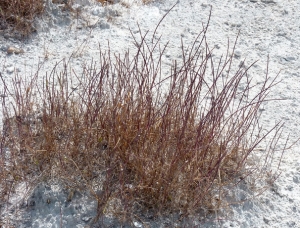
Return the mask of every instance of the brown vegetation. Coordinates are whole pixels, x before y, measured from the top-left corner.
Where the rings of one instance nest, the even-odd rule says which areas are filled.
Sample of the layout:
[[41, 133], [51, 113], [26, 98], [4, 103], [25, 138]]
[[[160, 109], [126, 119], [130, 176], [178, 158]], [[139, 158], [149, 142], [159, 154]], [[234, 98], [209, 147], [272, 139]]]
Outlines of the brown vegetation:
[[[33, 22], [36, 17], [44, 12], [44, 8], [45, 0], [0, 0], [0, 30], [11, 28], [14, 30], [19, 32], [24, 38], [36, 30], [33, 25]], [[61, 9], [67, 10], [74, 11], [71, 5], [73, 0], [52, 0], [53, 3], [58, 4], [64, 4], [64, 7]], [[112, 0], [95, 0], [104, 5], [112, 4], [115, 2]], [[144, 5], [152, 1], [150, 0], [143, 0]]]
[[[100, 49], [99, 61], [86, 65], [80, 75], [69, 69], [68, 62], [62, 61], [55, 66], [50, 74], [42, 75], [38, 72], [27, 83], [21, 76], [16, 75], [11, 88], [1, 76], [5, 87], [2, 102], [5, 121], [1, 144], [1, 190], [2, 200], [7, 200], [16, 183], [25, 182], [34, 186], [40, 182], [52, 179], [60, 179], [71, 188], [88, 189], [98, 201], [99, 217], [107, 210], [109, 203], [116, 199], [120, 203], [115, 212], [116, 216], [122, 215], [129, 220], [132, 214], [144, 211], [152, 211], [157, 215], [178, 212], [185, 216], [196, 213], [199, 208], [219, 209], [223, 195], [222, 187], [236, 184], [241, 180], [249, 177], [256, 178], [261, 168], [268, 165], [268, 159], [274, 152], [271, 148], [265, 152], [266, 162], [259, 167], [248, 162], [255, 149], [275, 127], [263, 133], [259, 125], [259, 107], [265, 102], [270, 89], [277, 83], [266, 75], [262, 84], [253, 86], [247, 68], [232, 69], [234, 47], [228, 51], [224, 59], [215, 60], [206, 40], [206, 26], [203, 30], [188, 51], [182, 45], [182, 60], [173, 64], [169, 75], [162, 74], [162, 59], [166, 45], [162, 45], [160, 40], [155, 41], [140, 33], [140, 41], [134, 40], [137, 48], [134, 54], [127, 53], [122, 57]], [[275, 134], [272, 142], [276, 142], [280, 134]]]
[[24, 35], [26, 35], [34, 31], [34, 28], [32, 27], [33, 21], [36, 16], [40, 14], [44, 11], [44, 1], [42, 0], [1, 0], [0, 3], [0, 24], [2, 24], [2, 27], [5, 28], [8, 26], [12, 26], [13, 27], [19, 31]]

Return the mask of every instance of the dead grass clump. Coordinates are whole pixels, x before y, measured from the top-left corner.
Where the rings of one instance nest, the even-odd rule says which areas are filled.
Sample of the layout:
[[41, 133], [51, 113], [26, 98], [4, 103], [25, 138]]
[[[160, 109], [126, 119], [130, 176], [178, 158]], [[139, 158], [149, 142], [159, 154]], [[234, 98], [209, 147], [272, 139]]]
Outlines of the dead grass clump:
[[[206, 40], [206, 26], [187, 52], [182, 45], [182, 61], [173, 63], [168, 75], [163, 74], [162, 61], [166, 46], [152, 36], [152, 41], [140, 33], [140, 41], [135, 40], [136, 50], [134, 54], [127, 52], [123, 57], [100, 50], [99, 60], [85, 67], [80, 75], [69, 69], [67, 62], [58, 63], [50, 74], [41, 76], [38, 72], [30, 82], [25, 82], [21, 76], [16, 75], [11, 89], [3, 78], [5, 89], [2, 101], [5, 118], [4, 133], [1, 143], [1, 175], [2, 197], [6, 198], [14, 185], [24, 181], [33, 185], [38, 182], [55, 178], [62, 180], [71, 188], [89, 189], [98, 201], [99, 216], [106, 213], [112, 202], [118, 202], [114, 212], [116, 216], [125, 216], [128, 220], [135, 212], [150, 211], [157, 215], [175, 212], [186, 216], [197, 212], [200, 207], [216, 210], [221, 206], [222, 196], [222, 187], [234, 184], [247, 177], [257, 178], [257, 173], [268, 165], [268, 159], [275, 152], [271, 149], [267, 150], [264, 157], [266, 162], [259, 167], [248, 162], [255, 149], [275, 127], [264, 133], [259, 125], [259, 107], [266, 101], [269, 91], [276, 83], [265, 74], [262, 84], [253, 85], [247, 68], [240, 67], [236, 71], [232, 70], [234, 46], [221, 60], [215, 61]], [[275, 137], [272, 142], [277, 142]]]
[[[0, 30], [4, 29], [11, 28], [19, 32], [21, 32], [22, 36], [26, 36], [30, 34], [36, 30], [33, 26], [33, 22], [34, 18], [44, 12], [44, 0], [0, 0]], [[53, 0], [52, 2], [56, 4], [62, 4], [65, 6], [61, 9], [79, 13], [72, 6], [73, 0]], [[112, 0], [96, 0], [103, 5], [109, 5], [116, 3]], [[144, 5], [152, 1], [150, 0], [143, 0]]]
[[98, 3], [99, 1], [102, 5], [113, 4], [114, 2], [114, 0], [97, 0]]
[[34, 29], [32, 26], [34, 18], [38, 15], [42, 13], [44, 10], [44, 1], [42, 0], [1, 0], [0, 3], [0, 20], [2, 24], [7, 24], [13, 27], [24, 35], [27, 35], [33, 31]]

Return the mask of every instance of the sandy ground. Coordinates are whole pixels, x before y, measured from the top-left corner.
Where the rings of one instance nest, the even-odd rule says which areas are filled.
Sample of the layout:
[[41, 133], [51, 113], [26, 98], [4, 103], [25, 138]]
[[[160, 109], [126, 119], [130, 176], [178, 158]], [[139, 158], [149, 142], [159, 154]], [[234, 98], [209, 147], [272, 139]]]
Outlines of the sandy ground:
[[[196, 1], [178, 0], [177, 4], [163, 21], [157, 31], [157, 35], [162, 35], [162, 43], [170, 42], [163, 60], [166, 71], [174, 59], [180, 59], [181, 38], [187, 47], [191, 45], [197, 35], [202, 29], [202, 24], [207, 22], [211, 5], [212, 15], [207, 36], [211, 47], [215, 47], [215, 55], [225, 55], [228, 39], [232, 45], [240, 30], [235, 57], [237, 64], [246, 58], [245, 64], [248, 65], [259, 59], [250, 72], [252, 77], [259, 83], [266, 73], [267, 59], [269, 55], [269, 75], [274, 78], [280, 71], [279, 80], [283, 81], [274, 88], [271, 97], [281, 99], [267, 103], [263, 108], [261, 123], [268, 130], [281, 120], [285, 123], [284, 132], [279, 144], [283, 145], [287, 136], [290, 135], [290, 142], [295, 142], [300, 136], [299, 130], [300, 118], [299, 91], [300, 81], [300, 2], [295, 0], [200, 0]], [[40, 74], [51, 71], [54, 64], [64, 58], [69, 59], [74, 69], [80, 71], [82, 65], [98, 57], [100, 44], [102, 48], [108, 49], [108, 41], [112, 52], [122, 52], [133, 47], [132, 39], [129, 28], [134, 34], [138, 33], [138, 24], [143, 32], [153, 32], [160, 19], [177, 2], [172, 0], [156, 1], [148, 5], [143, 5], [138, 1], [124, 1], [105, 8], [98, 4], [85, 0], [77, 0], [77, 5], [81, 10], [83, 19], [79, 19], [59, 10], [57, 6], [48, 1], [47, 8], [48, 14], [41, 17], [36, 23], [37, 33], [28, 40], [20, 42], [4, 32], [0, 37], [0, 72], [8, 82], [17, 71], [23, 78], [30, 77], [40, 68]], [[296, 144], [284, 154], [280, 170], [282, 174], [276, 182], [260, 196], [241, 204], [232, 207], [227, 216], [208, 218], [209, 222], [199, 217], [190, 224], [196, 227], [300, 227], [300, 143]], [[85, 194], [76, 194], [71, 204], [64, 201], [68, 194], [56, 184], [49, 186], [38, 186], [25, 203], [21, 198], [26, 186], [20, 186], [19, 193], [12, 197], [11, 204], [2, 209], [2, 217], [11, 218], [16, 227], [86, 227], [90, 220], [95, 215], [96, 203]], [[241, 200], [249, 199], [254, 194], [243, 185], [235, 190], [236, 197]], [[167, 227], [172, 219], [166, 218], [159, 221], [148, 223], [153, 227]], [[7, 54], [8, 47], [20, 48], [25, 52], [21, 54]], [[118, 223], [112, 219], [107, 218], [104, 222], [107, 226], [119, 227]], [[132, 226], [143, 227], [137, 220]], [[279, 154], [273, 161], [280, 160]], [[53, 203], [46, 204], [49, 198]]]

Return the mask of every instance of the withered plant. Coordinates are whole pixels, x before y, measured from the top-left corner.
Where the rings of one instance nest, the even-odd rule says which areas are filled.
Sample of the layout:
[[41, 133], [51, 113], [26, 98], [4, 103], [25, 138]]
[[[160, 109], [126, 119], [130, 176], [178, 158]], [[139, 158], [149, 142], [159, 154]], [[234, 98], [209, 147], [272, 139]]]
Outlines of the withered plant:
[[[195, 213], [201, 208], [217, 209], [221, 206], [222, 186], [233, 186], [244, 178], [261, 178], [260, 171], [267, 167], [274, 152], [273, 147], [280, 136], [280, 123], [267, 131], [263, 131], [259, 123], [259, 109], [263, 103], [267, 101], [270, 90], [276, 83], [276, 76], [272, 79], [265, 73], [260, 84], [253, 84], [247, 68], [240, 66], [235, 70], [234, 54], [235, 44], [228, 48], [226, 55], [216, 59], [206, 41], [207, 24], [187, 52], [182, 43], [182, 60], [174, 61], [168, 75], [162, 61], [167, 45], [163, 45], [161, 40], [141, 33], [139, 38], [132, 34], [136, 49], [121, 55], [105, 51], [99, 46], [99, 59], [85, 66], [80, 73], [71, 69], [67, 61], [62, 61], [54, 66], [52, 72], [43, 75], [38, 71], [27, 83], [22, 76], [16, 75], [11, 85], [1, 76], [4, 87], [2, 102], [4, 121], [3, 135], [1, 139], [1, 190], [3, 200], [7, 200], [9, 193], [17, 183], [24, 182], [34, 185], [43, 181], [58, 179], [71, 188], [90, 191], [98, 201], [99, 216], [106, 213], [112, 202], [118, 202], [114, 212], [115, 216], [123, 216], [128, 220], [134, 214], [150, 211], [157, 215], [172, 213], [179, 213], [185, 216]], [[273, 131], [275, 136], [271, 138], [272, 146], [265, 148], [264, 160], [259, 166], [249, 162], [257, 147]]]
[[[33, 25], [34, 19], [40, 15], [44, 12], [44, 8], [45, 0], [0, 0], [0, 30], [4, 29], [13, 28], [13, 30], [17, 31], [21, 33], [24, 38], [36, 30]], [[72, 9], [73, 0], [49, 0], [56, 4], [63, 4], [62, 10], [67, 10], [73, 12], [79, 13], [78, 10]], [[116, 2], [112, 0], [95, 0], [105, 6], [106, 5], [114, 4]], [[146, 4], [151, 2], [151, 0], [143, 0], [143, 3]]]
[[34, 18], [40, 14], [44, 11], [44, 1], [42, 0], [1, 0], [0, 3], [0, 24], [2, 24], [2, 27], [6, 27], [10, 25], [19, 31], [24, 35], [28, 35], [30, 33], [34, 31], [34, 29], [32, 26]]

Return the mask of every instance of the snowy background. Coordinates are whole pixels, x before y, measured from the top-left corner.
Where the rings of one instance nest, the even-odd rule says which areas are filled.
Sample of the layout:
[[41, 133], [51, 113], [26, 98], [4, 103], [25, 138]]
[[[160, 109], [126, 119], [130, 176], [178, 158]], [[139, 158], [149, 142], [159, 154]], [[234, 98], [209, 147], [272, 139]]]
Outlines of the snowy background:
[[[69, 13], [61, 11], [58, 4], [52, 4], [50, 0], [46, 4], [47, 13], [36, 21], [37, 34], [25, 41], [20, 42], [4, 31], [0, 31], [0, 71], [8, 82], [16, 72], [24, 78], [32, 76], [40, 66], [40, 73], [50, 72], [55, 64], [64, 58], [70, 59], [70, 63], [75, 70], [80, 70], [83, 65], [98, 58], [100, 44], [103, 49], [108, 48], [108, 41], [112, 52], [122, 53], [129, 48], [133, 48], [133, 41], [129, 29], [138, 34], [138, 23], [142, 32], [153, 31], [160, 20], [171, 7], [177, 2], [174, 8], [163, 21], [157, 31], [157, 35], [162, 35], [162, 43], [170, 42], [163, 60], [166, 70], [174, 60], [181, 58], [181, 38], [186, 47], [190, 46], [207, 21], [212, 5], [212, 14], [207, 35], [210, 47], [215, 47], [214, 55], [226, 54], [228, 39], [232, 46], [240, 30], [235, 56], [237, 64], [246, 58], [245, 65], [249, 65], [254, 61], [259, 60], [250, 71], [252, 77], [259, 82], [266, 73], [267, 59], [269, 55], [269, 75], [274, 78], [280, 71], [279, 80], [283, 81], [273, 89], [272, 97], [282, 100], [270, 102], [263, 107], [261, 123], [268, 130], [281, 120], [285, 123], [284, 132], [281, 144], [285, 143], [285, 138], [290, 134], [290, 141], [294, 142], [299, 138], [300, 110], [300, 0], [159, 0], [144, 6], [139, 0], [123, 0], [114, 5], [103, 7], [98, 3], [87, 0], [74, 0], [74, 8], [81, 10], [81, 17], [77, 18]], [[235, 195], [240, 200], [246, 200], [246, 203], [232, 206], [227, 215], [208, 218], [204, 220], [200, 217], [193, 220], [194, 227], [300, 227], [300, 143], [298, 142], [284, 154], [281, 167], [282, 174], [272, 187], [258, 197], [250, 200], [252, 193], [244, 185], [237, 189]], [[57, 184], [39, 186], [22, 200], [26, 189], [26, 185], [21, 185], [9, 204], [2, 205], [1, 212], [2, 222], [9, 220], [17, 227], [88, 227], [96, 212], [97, 204], [88, 194], [75, 192], [72, 202], [65, 201], [69, 194]], [[160, 221], [149, 222], [150, 227], [170, 227], [172, 218], [165, 218]], [[102, 221], [106, 226], [119, 227], [118, 222], [108, 217]], [[17, 54], [7, 54], [9, 47], [22, 49], [25, 53]], [[135, 223], [127, 226], [147, 227], [137, 220]], [[276, 156], [275, 161], [280, 159]]]

